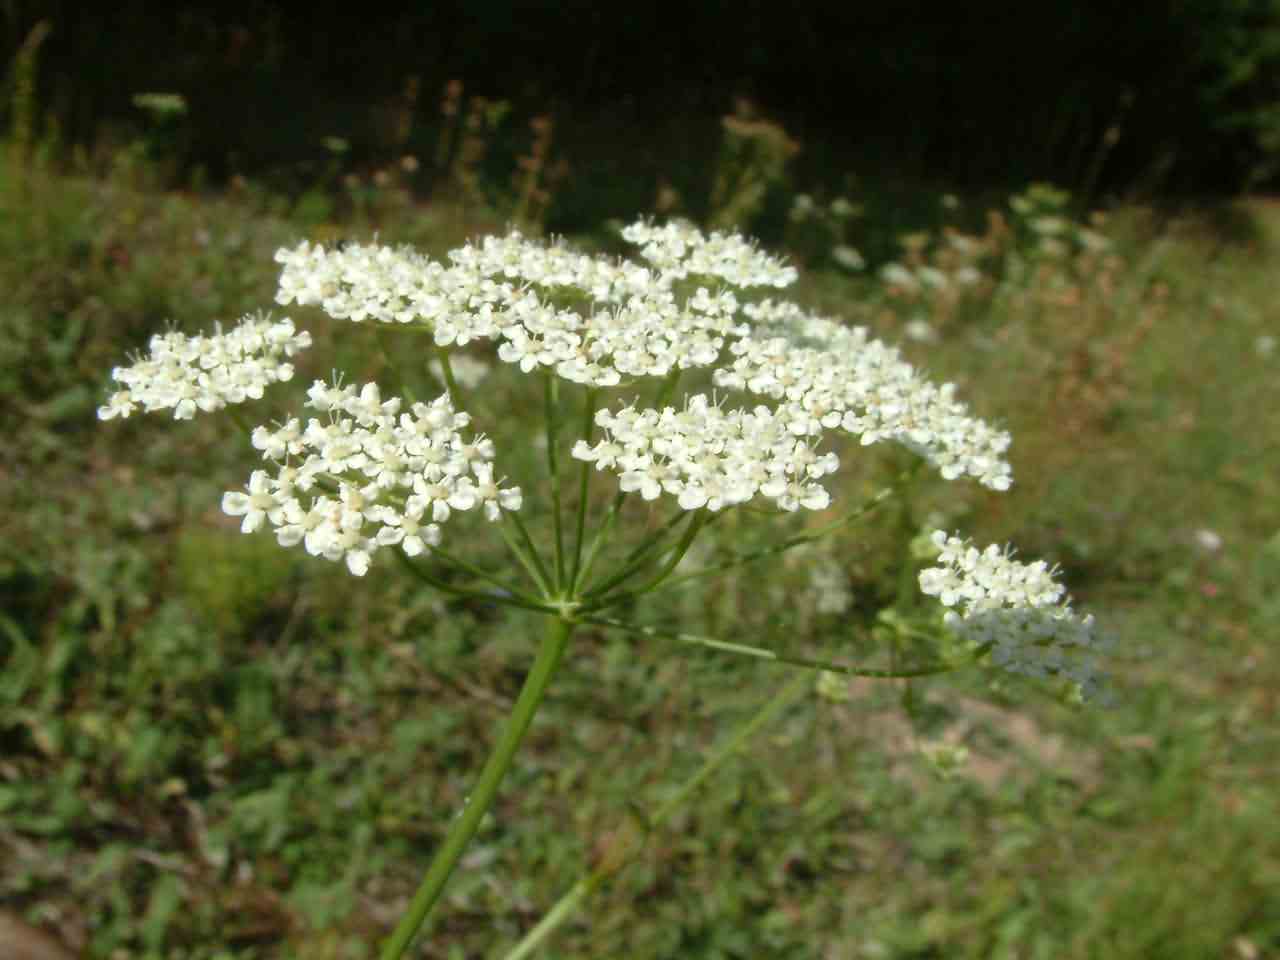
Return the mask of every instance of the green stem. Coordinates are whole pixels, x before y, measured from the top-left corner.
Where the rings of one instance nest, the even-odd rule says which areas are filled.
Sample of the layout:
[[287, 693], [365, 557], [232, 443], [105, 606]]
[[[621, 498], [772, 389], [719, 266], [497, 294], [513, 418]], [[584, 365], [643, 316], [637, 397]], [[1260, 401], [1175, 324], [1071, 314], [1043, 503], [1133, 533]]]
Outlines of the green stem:
[[431, 546], [430, 551], [447, 562], [470, 574], [477, 579], [488, 582], [503, 591], [508, 595], [534, 605], [538, 605], [536, 599], [524, 594], [500, 578], [467, 561], [439, 547]]
[[672, 395], [681, 376], [681, 371], [679, 367], [673, 367], [662, 381], [656, 394], [654, 406], [660, 413]]
[[445, 381], [446, 389], [453, 407], [455, 411], [461, 411], [461, 393], [451, 366], [448, 347], [437, 346], [437, 351]]
[[395, 362], [386, 342], [387, 333], [385, 324], [378, 322], [375, 326], [375, 338], [384, 362], [393, 380], [395, 389], [410, 405], [417, 401], [415, 393], [402, 376], [399, 365]]
[[397, 322], [385, 322], [379, 321], [379, 329], [384, 332], [393, 333], [404, 333], [421, 335], [434, 336], [434, 332], [431, 327], [422, 322], [405, 323]]
[[[587, 610], [615, 604], [647, 593], [655, 589], [668, 579], [685, 556], [697, 535], [709, 521], [706, 509], [699, 509], [693, 513], [693, 517], [665, 564], [657, 575], [641, 586], [633, 589], [613, 594], [603, 593], [604, 587], [600, 590], [593, 590], [589, 596], [594, 597], [586, 605]], [[622, 572], [629, 577], [634, 569]], [[612, 580], [620, 582], [620, 578], [616, 577]]]
[[618, 629], [647, 637], [672, 640], [685, 645], [699, 647], [802, 668], [827, 671], [844, 675], [880, 679], [900, 679], [933, 675], [954, 671], [985, 654], [990, 646], [979, 647], [967, 660], [945, 663], [934, 663], [906, 669], [891, 669], [887, 670], [855, 667], [844, 664], [808, 658], [789, 656], [764, 648], [718, 640], [708, 637], [632, 624], [611, 618], [598, 616], [580, 616], [578, 622]]
[[622, 505], [628, 495], [625, 491], [618, 491], [603, 521], [594, 536], [579, 574], [574, 588], [575, 592], [588, 580], [600, 550], [611, 540], [614, 527]]
[[556, 612], [551, 608], [523, 596], [472, 590], [455, 586], [428, 573], [415, 563], [400, 549], [392, 552], [411, 575], [429, 585], [446, 593], [460, 598], [501, 604], [542, 613]]
[[[591, 461], [583, 461], [581, 465], [574, 551], [570, 577], [568, 582], [570, 593], [576, 591], [582, 564], [586, 517], [588, 505], [590, 477], [593, 467]], [[594, 426], [594, 418], [597, 396], [597, 389], [587, 388], [581, 438], [584, 443], [590, 444]]]
[[558, 381], [554, 374], [548, 373], [545, 379], [544, 395], [546, 428], [547, 458], [552, 500], [555, 552], [555, 587], [558, 591], [565, 583], [565, 554], [561, 512], [562, 507], [557, 449], [558, 419]]
[[705, 509], [699, 509], [694, 513], [693, 517], [665, 565], [656, 576], [651, 579], [642, 586], [627, 592], [632, 596], [640, 595], [651, 591], [661, 584], [671, 575], [687, 553], [697, 535], [707, 522], [708, 514]]
[[565, 651], [574, 626], [571, 621], [555, 618], [549, 621], [534, 663], [502, 732], [482, 770], [474, 790], [451, 825], [408, 909], [380, 952], [381, 960], [399, 960], [439, 899], [451, 873], [493, 802], [500, 784], [545, 694], [548, 685]]
[[[900, 621], [909, 611], [914, 597], [918, 596], [914, 560], [910, 546], [915, 532], [910, 497], [904, 496], [901, 500], [898, 520], [900, 552], [900, 561], [892, 610], [897, 614], [896, 620]], [[900, 630], [895, 629], [891, 633], [889, 644], [891, 668], [896, 668], [902, 654], [903, 636]], [[910, 708], [911, 688], [908, 682], [903, 689], [904, 704]]]
[[593, 586], [583, 594], [584, 598], [591, 598], [607, 592], [635, 574], [650, 562], [650, 555], [663, 537], [689, 516], [689, 511], [679, 510], [659, 528], [650, 534], [627, 555], [617, 571], [602, 582]]
[[[551, 585], [551, 579], [545, 566], [523, 523], [515, 512], [504, 511], [502, 517], [501, 533], [509, 549], [521, 564], [533, 582], [545, 597], [550, 597], [554, 592]], [[514, 524], [524, 544], [516, 543], [506, 527], [506, 522], [509, 517]]]
[[575, 912], [581, 902], [595, 893], [617, 866], [603, 865], [578, 881], [516, 946], [511, 952], [507, 954], [505, 960], [525, 960], [555, 930], [571, 915]]
[[727, 742], [702, 764], [698, 771], [675, 792], [663, 802], [649, 820], [650, 829], [659, 826], [704, 782], [714, 773], [762, 727], [769, 723], [811, 689], [812, 681], [808, 676], [800, 675], [792, 678], [779, 694], [770, 698], [760, 710], [734, 733]]
[[[802, 675], [791, 680], [778, 695], [769, 699], [759, 711], [744, 724], [674, 793], [665, 800], [648, 820], [647, 827], [651, 831], [659, 826], [695, 791], [727, 762], [749, 739], [808, 691], [811, 681], [807, 676]], [[504, 960], [524, 960], [590, 896], [612, 875], [620, 870], [636, 857], [642, 848], [643, 844], [608, 859], [579, 881], [558, 901], [556, 905], [520, 942]]]
[[239, 410], [232, 406], [228, 405], [225, 409], [228, 415], [235, 425], [248, 437], [252, 437], [252, 429]]
[[915, 600], [919, 596], [916, 564], [910, 546], [917, 531], [910, 498], [905, 495], [901, 501], [901, 507], [899, 515], [899, 542], [902, 546], [901, 551], [901, 562], [899, 567], [893, 608], [901, 615], [905, 616], [910, 610]]
[[823, 526], [798, 534], [780, 542], [761, 549], [740, 554], [718, 564], [671, 578], [665, 585], [669, 588], [681, 583], [727, 571], [751, 562], [781, 553], [799, 546], [815, 541], [868, 514], [899, 490], [900, 484], [896, 483], [880, 491], [865, 503], [842, 517]]

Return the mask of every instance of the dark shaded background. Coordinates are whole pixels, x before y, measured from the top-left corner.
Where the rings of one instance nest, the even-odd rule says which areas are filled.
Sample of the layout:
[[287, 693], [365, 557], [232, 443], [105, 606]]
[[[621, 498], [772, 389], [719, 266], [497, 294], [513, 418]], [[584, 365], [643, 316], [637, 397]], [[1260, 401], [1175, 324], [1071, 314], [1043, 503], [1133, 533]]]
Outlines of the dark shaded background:
[[354, 157], [374, 161], [387, 144], [385, 112], [404, 107], [406, 85], [416, 77], [415, 123], [399, 149], [430, 151], [438, 122], [440, 92], [449, 80], [462, 80], [468, 93], [511, 99], [514, 117], [553, 112], [561, 144], [576, 147], [578, 161], [638, 177], [715, 145], [718, 121], [737, 96], [748, 96], [806, 146], [799, 169], [844, 168], [872, 177], [888, 173], [975, 188], [1043, 178], [1090, 192], [1219, 193], [1275, 184], [1272, 152], [1280, 147], [1280, 3], [1275, 0], [1128, 0], [1124, 2], [894, 2], [785, 5], [761, 0], [686, 5], [450, 0], [432, 3], [244, 4], [0, 0], [0, 47], [6, 63], [39, 19], [54, 25], [40, 55], [39, 101], [68, 143], [85, 143], [140, 121], [130, 96], [145, 89], [181, 92], [192, 105], [184, 161], [219, 179], [233, 173], [260, 174], [314, 159], [320, 139], [333, 133], [352, 140]]

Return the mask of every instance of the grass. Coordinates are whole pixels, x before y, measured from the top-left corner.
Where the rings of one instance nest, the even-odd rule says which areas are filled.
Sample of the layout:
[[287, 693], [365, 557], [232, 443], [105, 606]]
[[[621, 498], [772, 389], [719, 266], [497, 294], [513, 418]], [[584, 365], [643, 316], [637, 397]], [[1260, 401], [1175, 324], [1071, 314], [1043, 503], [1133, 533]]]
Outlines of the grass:
[[[651, 839], [643, 855], [550, 942], [546, 958], [1248, 958], [1280, 956], [1280, 803], [1277, 799], [1280, 589], [1280, 379], [1258, 339], [1279, 329], [1280, 208], [1261, 201], [1238, 204], [1229, 220], [1116, 210], [1108, 227], [1122, 264], [1081, 273], [1073, 300], [1032, 281], [939, 323], [935, 344], [903, 342], [917, 360], [1014, 433], [1015, 490], [1003, 497], [932, 483], [904, 514], [885, 513], [828, 545], [638, 610], [702, 632], [858, 660], [876, 655], [866, 626], [896, 595], [902, 526], [937, 521], [1060, 563], [1076, 598], [1116, 631], [1118, 706], [1105, 711], [1071, 709], [1031, 686], [974, 674], [910, 684], [858, 683], [846, 704], [815, 697], [788, 711]], [[380, 231], [439, 252], [494, 223], [450, 208], [399, 207], [383, 222], [336, 223], [253, 191], [206, 197], [146, 189], [125, 171], [97, 180], [0, 166], [0, 545], [0, 904], [96, 957], [360, 957], [394, 923], [519, 686], [539, 632], [535, 618], [435, 595], [383, 567], [357, 585], [341, 569], [238, 533], [216, 504], [248, 471], [245, 445], [225, 419], [94, 421], [110, 368], [169, 321], [193, 331], [271, 302], [275, 247], [300, 237]], [[501, 796], [449, 891], [425, 957], [501, 956], [634, 821], [633, 806], [653, 807], [790, 675], [786, 669], [588, 629], [579, 636]], [[917, 307], [883, 297], [870, 279], [828, 273], [806, 276], [798, 296], [898, 341]], [[336, 364], [355, 379], [377, 375], [382, 362], [363, 331], [298, 312], [319, 343], [298, 375], [302, 384]], [[515, 436], [537, 385], [496, 373], [474, 394], [476, 422]], [[809, 572], [834, 563], [852, 598], [846, 615], [816, 609]], [[847, 451], [849, 497], [895, 466], [892, 453]], [[716, 546], [751, 541], [772, 523], [745, 516], [718, 524]], [[509, 446], [502, 467], [514, 477], [535, 477], [536, 446]], [[969, 762], [944, 776], [923, 748], [964, 745]], [[1221, 537], [1219, 551], [1196, 545], [1199, 529]], [[498, 555], [496, 544], [479, 540], [467, 556]]]

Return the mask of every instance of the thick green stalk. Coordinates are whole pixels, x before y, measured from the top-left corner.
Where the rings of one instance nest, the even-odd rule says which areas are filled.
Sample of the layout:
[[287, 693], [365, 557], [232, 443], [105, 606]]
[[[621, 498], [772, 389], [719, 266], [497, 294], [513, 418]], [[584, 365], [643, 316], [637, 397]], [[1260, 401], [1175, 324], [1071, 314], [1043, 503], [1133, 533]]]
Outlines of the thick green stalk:
[[558, 617], [549, 620], [538, 654], [503, 730], [484, 766], [475, 787], [460, 813], [451, 825], [408, 909], [380, 953], [381, 960], [399, 960], [439, 899], [451, 873], [493, 802], [500, 784], [545, 694], [548, 685], [564, 653], [574, 627], [573, 622]]

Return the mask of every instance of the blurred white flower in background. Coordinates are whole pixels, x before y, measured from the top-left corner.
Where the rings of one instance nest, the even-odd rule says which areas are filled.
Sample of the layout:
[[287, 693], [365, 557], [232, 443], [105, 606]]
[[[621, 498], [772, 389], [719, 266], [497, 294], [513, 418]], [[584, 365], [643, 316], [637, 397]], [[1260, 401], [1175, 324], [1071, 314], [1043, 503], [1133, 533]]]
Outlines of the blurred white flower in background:
[[1194, 532], [1194, 540], [1197, 546], [1204, 551], [1210, 553], [1218, 552], [1223, 547], [1223, 541], [1220, 535], [1211, 529], [1203, 528]]

